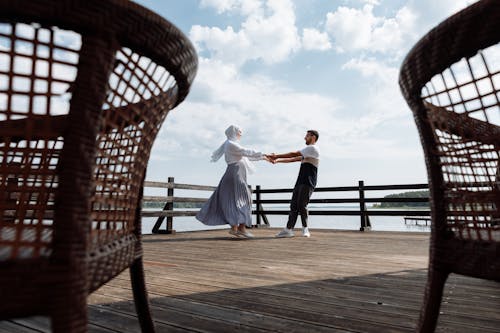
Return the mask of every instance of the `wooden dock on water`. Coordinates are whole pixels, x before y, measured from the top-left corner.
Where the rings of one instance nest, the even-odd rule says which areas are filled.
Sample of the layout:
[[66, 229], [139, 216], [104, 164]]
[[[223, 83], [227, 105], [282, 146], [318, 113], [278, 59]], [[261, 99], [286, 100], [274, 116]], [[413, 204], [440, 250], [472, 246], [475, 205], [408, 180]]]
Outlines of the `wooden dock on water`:
[[[188, 232], [171, 235], [144, 235], [146, 277], [151, 305], [158, 332], [414, 332], [425, 287], [429, 233], [369, 232], [326, 230], [312, 230], [312, 238], [274, 239], [277, 229], [264, 228], [253, 230], [256, 240], [238, 240], [229, 235], [226, 230]], [[437, 332], [500, 332], [500, 283], [452, 275], [446, 285]], [[127, 271], [91, 295], [89, 301], [89, 332], [139, 332]], [[50, 332], [50, 322], [42, 316], [0, 322], [0, 332]]]

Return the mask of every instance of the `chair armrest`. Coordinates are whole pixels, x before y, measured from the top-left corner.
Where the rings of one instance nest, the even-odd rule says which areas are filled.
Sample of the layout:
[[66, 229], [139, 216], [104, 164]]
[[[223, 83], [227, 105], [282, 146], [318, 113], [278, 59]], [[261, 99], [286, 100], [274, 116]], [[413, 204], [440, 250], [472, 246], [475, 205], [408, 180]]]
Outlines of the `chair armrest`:
[[459, 135], [466, 141], [476, 141], [485, 144], [490, 144], [500, 148], [500, 126], [495, 125], [481, 120], [469, 117], [466, 113], [458, 113], [439, 107], [427, 102], [423, 102], [427, 110], [427, 115], [430, 120], [439, 124], [438, 128], [451, 134]]
[[0, 142], [5, 142], [6, 138], [10, 138], [10, 142], [18, 142], [24, 140], [57, 139], [57, 138], [62, 136], [66, 127], [67, 119], [67, 115], [58, 115], [54, 116], [48, 115], [33, 115], [28, 118], [0, 121]]

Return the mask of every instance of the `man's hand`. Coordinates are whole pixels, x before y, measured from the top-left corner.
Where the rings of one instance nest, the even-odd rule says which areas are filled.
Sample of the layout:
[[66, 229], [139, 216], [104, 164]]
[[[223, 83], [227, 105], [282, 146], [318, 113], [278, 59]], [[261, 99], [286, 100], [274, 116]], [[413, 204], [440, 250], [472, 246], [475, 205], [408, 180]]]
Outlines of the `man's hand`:
[[276, 154], [274, 153], [270, 153], [272, 154], [265, 154], [265, 156], [266, 160], [270, 162], [271, 163], [275, 164], [276, 162]]

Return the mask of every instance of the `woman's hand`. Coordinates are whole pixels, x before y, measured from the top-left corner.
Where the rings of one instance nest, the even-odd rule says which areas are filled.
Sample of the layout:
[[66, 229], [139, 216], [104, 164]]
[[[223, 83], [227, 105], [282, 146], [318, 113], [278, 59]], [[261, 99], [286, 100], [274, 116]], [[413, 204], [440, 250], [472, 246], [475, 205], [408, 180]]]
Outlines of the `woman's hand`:
[[272, 154], [266, 154], [264, 155], [265, 159], [266, 160], [271, 163], [275, 164], [276, 162], [276, 157], [275, 153], [270, 153]]

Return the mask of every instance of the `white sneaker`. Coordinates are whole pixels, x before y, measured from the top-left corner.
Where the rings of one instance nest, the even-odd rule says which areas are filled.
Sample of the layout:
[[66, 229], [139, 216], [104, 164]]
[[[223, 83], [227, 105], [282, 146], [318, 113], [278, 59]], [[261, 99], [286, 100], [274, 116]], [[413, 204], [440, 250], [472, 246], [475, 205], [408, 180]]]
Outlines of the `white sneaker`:
[[311, 236], [309, 231], [308, 228], [309, 227], [303, 227], [302, 230], [302, 236], [305, 237], [309, 237]]
[[277, 238], [287, 238], [294, 237], [294, 235], [293, 230], [285, 228], [277, 234], [274, 236]]
[[237, 233], [239, 237], [240, 236], [241, 237], [250, 239], [256, 237], [253, 234], [248, 231], [244, 231], [244, 232], [239, 230]]

